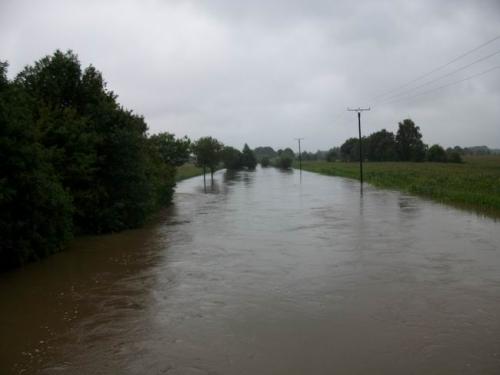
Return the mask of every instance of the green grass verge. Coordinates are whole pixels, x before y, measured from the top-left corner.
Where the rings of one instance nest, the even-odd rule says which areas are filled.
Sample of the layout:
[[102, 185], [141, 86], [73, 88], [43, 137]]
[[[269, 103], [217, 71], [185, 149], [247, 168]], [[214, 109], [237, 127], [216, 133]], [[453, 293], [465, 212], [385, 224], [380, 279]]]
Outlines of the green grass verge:
[[[490, 216], [500, 217], [500, 156], [477, 156], [465, 158], [465, 163], [461, 164], [441, 163], [376, 162], [368, 162], [363, 164], [365, 181], [377, 187], [395, 189], [430, 198], [442, 202], [472, 209]], [[330, 163], [322, 161], [306, 161], [302, 163], [303, 169], [321, 174], [359, 179], [359, 163], [350, 163], [338, 162]]]
[[[198, 176], [203, 174], [203, 168], [200, 168], [191, 163], [187, 163], [177, 168], [176, 177], [176, 182], [177, 182], [193, 177]], [[210, 178], [210, 173], [207, 169], [207, 177]], [[223, 169], [222, 165], [217, 168], [217, 170]]]
[[188, 163], [177, 168], [176, 177], [176, 181], [178, 182], [182, 180], [197, 176], [203, 174], [203, 169], [195, 166], [194, 164]]

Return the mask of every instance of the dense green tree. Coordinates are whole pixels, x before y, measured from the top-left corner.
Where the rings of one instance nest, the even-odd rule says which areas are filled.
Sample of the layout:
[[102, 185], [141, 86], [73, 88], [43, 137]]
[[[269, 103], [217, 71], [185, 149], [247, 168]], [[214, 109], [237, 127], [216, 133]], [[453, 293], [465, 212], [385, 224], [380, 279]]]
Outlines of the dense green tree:
[[238, 150], [230, 146], [224, 146], [222, 150], [222, 157], [221, 157], [225, 167], [226, 168], [230, 170], [236, 170], [242, 168], [242, 153]]
[[288, 169], [292, 166], [295, 155], [292, 149], [290, 148], [285, 148], [284, 150], [280, 148], [277, 152], [277, 156], [273, 159], [273, 165], [279, 168], [284, 169]]
[[461, 163], [463, 162], [461, 154], [459, 152], [452, 150], [446, 152], [447, 161], [451, 163]]
[[382, 130], [371, 134], [366, 141], [367, 150], [366, 151], [367, 159], [371, 161], [392, 161], [397, 160], [397, 146], [394, 134], [383, 129]]
[[412, 161], [417, 162], [424, 161], [426, 153], [426, 147], [422, 140], [422, 135], [419, 127], [415, 125], [411, 119], [406, 119], [399, 123], [399, 128], [396, 137], [398, 152], [398, 158], [402, 161]]
[[171, 134], [165, 133], [148, 137], [146, 124], [143, 118], [120, 106], [114, 93], [108, 90], [100, 72], [90, 65], [82, 71], [78, 57], [70, 51], [65, 53], [57, 51], [51, 56], [47, 56], [27, 67], [11, 83], [6, 77], [7, 63], [0, 63], [0, 155], [2, 162], [0, 169], [0, 259], [2, 268], [23, 263], [32, 259], [37, 259], [60, 249], [72, 233], [98, 233], [116, 231], [141, 225], [149, 214], [171, 200], [175, 183], [175, 168], [189, 159], [189, 142], [187, 138], [177, 139]]
[[317, 155], [315, 153], [304, 151], [302, 151], [301, 154], [301, 159], [304, 161], [310, 161], [317, 160]]
[[326, 161], [331, 162], [332, 162], [336, 161], [339, 155], [338, 156], [338, 151], [336, 148], [332, 148], [327, 152], [326, 157]]
[[292, 160], [295, 159], [295, 155], [294, 151], [290, 148], [285, 148], [284, 150], [280, 149], [277, 151], [277, 155], [281, 157], [282, 156], [286, 156], [292, 159]]
[[427, 151], [427, 160], [431, 162], [443, 162], [443, 163], [447, 161], [447, 157], [446, 152], [443, 147], [437, 144], [433, 144]]
[[[344, 143], [340, 148], [340, 154], [341, 160], [346, 161], [359, 161], [359, 142], [358, 138], [350, 138], [344, 142]], [[362, 137], [362, 145], [363, 159], [367, 158], [366, 157], [367, 151], [367, 141], [366, 137]]]
[[211, 179], [213, 183], [213, 174], [215, 171], [221, 160], [222, 154], [223, 144], [216, 139], [211, 137], [202, 137], [195, 142], [192, 146], [192, 150], [196, 158], [196, 165], [203, 168], [205, 176], [206, 170], [209, 169], [211, 173]]
[[265, 157], [271, 159], [277, 156], [276, 152], [272, 147], [268, 146], [263, 146], [265, 147], [255, 147], [254, 152], [255, 156], [259, 162]]
[[290, 169], [293, 163], [293, 159], [290, 155], [289, 153], [283, 153], [275, 159], [275, 161], [274, 165], [282, 169]]
[[39, 141], [32, 113], [32, 100], [19, 85], [9, 83], [6, 75], [7, 63], [0, 63], [0, 161], [0, 240], [0, 270], [20, 265], [31, 260], [39, 259], [60, 249], [71, 236], [72, 230], [72, 214], [71, 197], [63, 187], [50, 162], [50, 154]]
[[262, 158], [260, 163], [262, 167], [268, 167], [270, 164], [270, 159], [268, 157], [264, 157]]
[[250, 148], [247, 144], [245, 144], [242, 153], [241, 162], [242, 166], [247, 168], [251, 170], [255, 168], [257, 164], [257, 160], [254, 154]]
[[189, 162], [191, 142], [186, 136], [182, 138], [176, 138], [172, 133], [164, 132], [149, 137], [150, 141], [157, 149], [161, 156], [162, 161], [166, 164], [178, 167], [188, 162]]

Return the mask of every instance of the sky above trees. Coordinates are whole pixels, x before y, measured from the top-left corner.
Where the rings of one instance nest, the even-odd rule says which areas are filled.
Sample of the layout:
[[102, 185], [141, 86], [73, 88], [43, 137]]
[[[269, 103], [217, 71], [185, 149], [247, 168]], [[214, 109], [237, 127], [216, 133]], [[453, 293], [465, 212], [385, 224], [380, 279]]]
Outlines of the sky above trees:
[[119, 95], [119, 102], [144, 116], [152, 133], [167, 131], [195, 139], [209, 134], [226, 144], [241, 148], [245, 142], [251, 146], [270, 145], [276, 148], [296, 147], [295, 137], [304, 137], [303, 148], [307, 150], [327, 149], [357, 135], [357, 119], [354, 113], [344, 111], [349, 106], [372, 106], [372, 111], [363, 114], [363, 130], [365, 134], [384, 128], [396, 132], [398, 121], [411, 117], [424, 133], [426, 144], [440, 143], [444, 146], [483, 144], [500, 148], [500, 68], [464, 82], [415, 97], [419, 93], [452, 83], [500, 65], [500, 39], [495, 41], [406, 88], [411, 88], [444, 75], [486, 56], [494, 55], [411, 93], [397, 101], [374, 100], [377, 96], [405, 83], [500, 35], [500, 2], [493, 0], [355, 1], [234, 1], [230, 0], [184, 1], [126, 1], [2, 0], [0, 4], [0, 59], [10, 62], [9, 74], [11, 78], [26, 65], [59, 49], [73, 49], [85, 66], [91, 63], [106, 76], [109, 88]]

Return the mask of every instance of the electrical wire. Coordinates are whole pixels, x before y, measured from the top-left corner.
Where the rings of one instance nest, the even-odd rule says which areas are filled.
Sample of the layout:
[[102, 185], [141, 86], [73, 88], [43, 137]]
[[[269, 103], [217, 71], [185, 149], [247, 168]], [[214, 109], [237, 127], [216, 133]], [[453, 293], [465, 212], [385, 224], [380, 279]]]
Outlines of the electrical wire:
[[411, 99], [418, 97], [423, 96], [436, 91], [455, 85], [472, 79], [486, 74], [498, 69], [500, 69], [500, 65], [498, 65], [484, 71], [469, 76], [456, 81], [428, 90], [414, 95], [410, 95], [405, 97], [400, 98], [396, 98], [393, 100], [386, 103], [384, 104], [391, 104], [399, 101]]
[[383, 100], [380, 104], [387, 102], [385, 101], [390, 101], [402, 95], [412, 92], [421, 88], [432, 84], [443, 79], [461, 71], [468, 68], [473, 65], [486, 60], [499, 54], [500, 54], [500, 49], [488, 55], [476, 60], [457, 69], [453, 71], [440, 76], [434, 79], [417, 86], [401, 92], [397, 94], [392, 95]]
[[422, 79], [427, 77], [436, 72], [441, 70], [446, 67], [467, 56], [480, 49], [500, 39], [500, 35], [497, 36], [462, 54], [454, 58], [446, 63], [435, 68], [407, 82], [390, 90], [377, 95], [371, 99], [374, 100], [381, 98], [400, 90]]

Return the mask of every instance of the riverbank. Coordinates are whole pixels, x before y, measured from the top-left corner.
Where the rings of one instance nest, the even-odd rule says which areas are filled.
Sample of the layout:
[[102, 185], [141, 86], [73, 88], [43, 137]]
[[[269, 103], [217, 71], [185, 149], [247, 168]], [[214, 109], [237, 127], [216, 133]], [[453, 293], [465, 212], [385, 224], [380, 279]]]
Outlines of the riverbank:
[[[500, 217], [500, 156], [475, 156], [465, 158], [465, 162], [461, 164], [441, 163], [378, 162], [367, 162], [363, 164], [365, 181], [377, 187], [401, 190], [413, 194], [430, 198], [437, 201], [464, 207], [492, 216]], [[303, 169], [309, 171], [327, 175], [359, 179], [359, 163], [355, 163], [315, 161], [304, 161], [302, 165]]]
[[[179, 182], [186, 179], [193, 177], [199, 176], [203, 174], [203, 168], [198, 167], [191, 163], [187, 163], [177, 168], [176, 177], [176, 182]], [[208, 171], [207, 170], [207, 174], [208, 178], [210, 176], [210, 172]], [[218, 167], [216, 170], [224, 169], [222, 167]]]
[[204, 174], [203, 173], [203, 169], [198, 167], [193, 164], [189, 163], [187, 163], [177, 168], [176, 177], [176, 182], [177, 182], [193, 177]]

